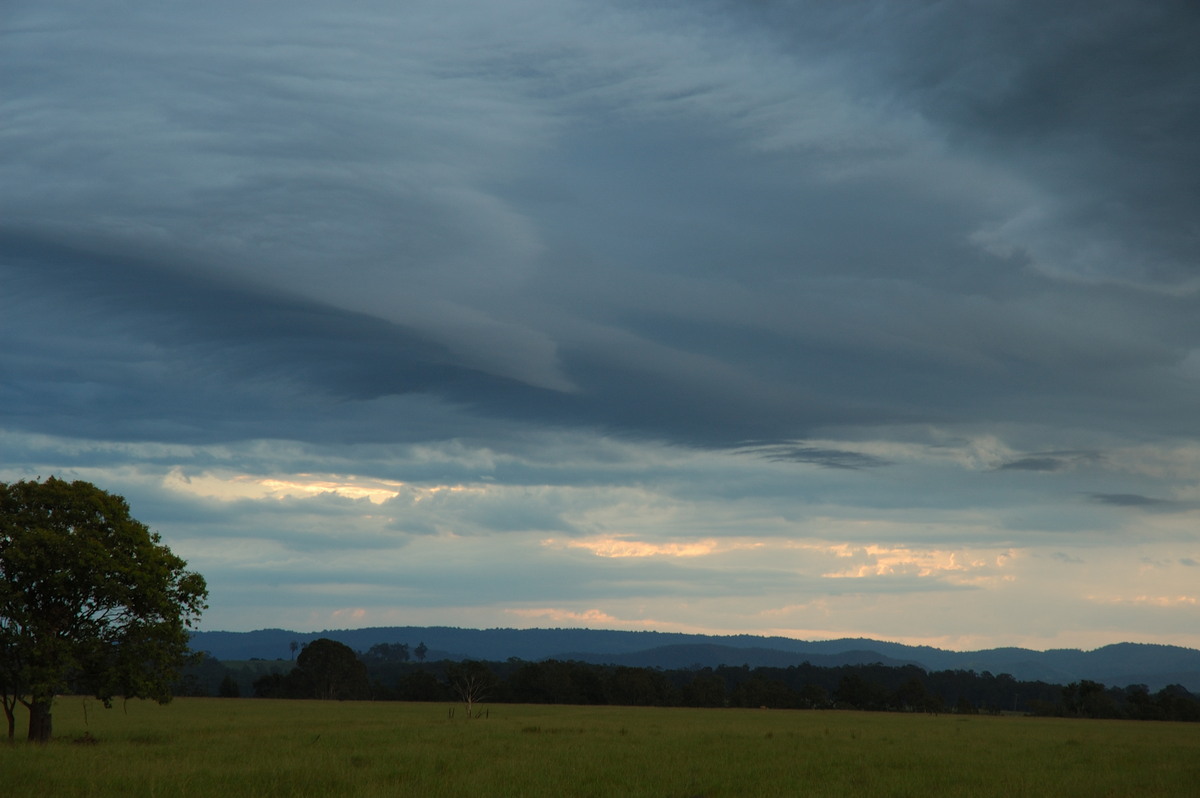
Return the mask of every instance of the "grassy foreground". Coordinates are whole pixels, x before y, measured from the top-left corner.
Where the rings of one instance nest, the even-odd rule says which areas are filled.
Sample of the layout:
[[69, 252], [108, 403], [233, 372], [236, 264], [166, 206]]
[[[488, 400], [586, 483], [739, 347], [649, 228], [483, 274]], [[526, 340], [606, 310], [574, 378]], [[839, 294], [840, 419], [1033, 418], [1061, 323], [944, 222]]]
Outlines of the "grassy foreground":
[[[1195, 796], [1200, 779], [1200, 724], [944, 715], [938, 716], [843, 712], [493, 705], [487, 718], [465, 721], [460, 707], [451, 720], [447, 705], [181, 698], [167, 706], [135, 701], [106, 710], [95, 700], [62, 697], [55, 706], [55, 740], [46, 746], [0, 745], [0, 783], [10, 796], [313, 796], [644, 796], [689, 798], [724, 796]], [[77, 741], [87, 732], [96, 742]]]

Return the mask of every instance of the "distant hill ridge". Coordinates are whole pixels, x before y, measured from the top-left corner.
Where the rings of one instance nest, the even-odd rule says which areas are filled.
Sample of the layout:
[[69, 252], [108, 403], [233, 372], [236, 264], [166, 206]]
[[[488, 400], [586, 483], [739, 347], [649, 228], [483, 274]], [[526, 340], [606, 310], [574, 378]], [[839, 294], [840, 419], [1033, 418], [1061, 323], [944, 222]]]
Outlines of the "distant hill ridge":
[[413, 650], [422, 641], [429, 649], [426, 659], [474, 659], [500, 661], [515, 658], [533, 661], [553, 659], [671, 669], [720, 666], [785, 667], [805, 662], [826, 667], [851, 664], [917, 665], [929, 671], [958, 670], [1012, 674], [1013, 678], [1063, 684], [1087, 679], [1111, 686], [1145, 684], [1153, 691], [1173, 683], [1200, 692], [1200, 650], [1155, 644], [1118, 643], [1090, 651], [1063, 649], [1040, 651], [1015, 647], [963, 652], [860, 638], [818, 641], [748, 635], [721, 636], [665, 632], [576, 629], [467, 629], [451, 627], [377, 627], [304, 633], [280, 629], [267, 629], [248, 632], [209, 631], [192, 633], [192, 649], [208, 652], [219, 660], [289, 659], [293, 641], [301, 645], [322, 637], [334, 639], [362, 652], [379, 643], [407, 643]]

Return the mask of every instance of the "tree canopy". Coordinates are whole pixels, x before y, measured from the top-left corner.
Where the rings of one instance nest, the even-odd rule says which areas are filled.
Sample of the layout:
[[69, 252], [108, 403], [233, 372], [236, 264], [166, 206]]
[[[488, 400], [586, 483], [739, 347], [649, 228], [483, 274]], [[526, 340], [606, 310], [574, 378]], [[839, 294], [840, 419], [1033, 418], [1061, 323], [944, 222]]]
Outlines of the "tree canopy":
[[84, 690], [109, 704], [114, 696], [170, 701], [170, 687], [189, 654], [189, 630], [206, 606], [206, 582], [142, 523], [132, 518], [126, 501], [87, 482], [51, 479], [0, 484], [0, 689], [11, 739], [17, 702], [29, 708], [29, 740], [46, 741], [51, 735], [51, 705], [55, 695], [69, 688]]
[[340, 642], [320, 637], [304, 646], [296, 660], [296, 667], [285, 675], [277, 672], [267, 674], [254, 681], [255, 696], [275, 698], [304, 698], [349, 700], [370, 698], [370, 685], [367, 668], [350, 647]]
[[366, 669], [353, 650], [344, 644], [327, 638], [321, 638], [311, 642], [303, 648], [297, 659], [297, 667], [290, 675], [304, 685], [302, 691], [320, 699], [359, 699], [369, 696], [369, 683]]

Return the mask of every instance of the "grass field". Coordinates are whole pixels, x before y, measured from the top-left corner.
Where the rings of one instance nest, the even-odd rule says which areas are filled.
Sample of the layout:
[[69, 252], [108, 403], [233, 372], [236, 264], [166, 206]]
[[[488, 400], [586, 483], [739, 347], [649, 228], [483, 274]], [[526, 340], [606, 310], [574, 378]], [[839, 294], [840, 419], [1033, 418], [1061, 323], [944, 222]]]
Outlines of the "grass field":
[[[451, 720], [447, 705], [183, 698], [165, 706], [135, 701], [106, 710], [95, 700], [60, 698], [55, 706], [55, 740], [46, 746], [0, 745], [0, 784], [6, 796], [222, 796], [619, 796], [692, 797], [740, 796], [1196, 796], [1200, 790], [1200, 724], [944, 715], [937, 716], [847, 712], [492, 705], [487, 718], [465, 721], [460, 707]], [[95, 742], [78, 742], [87, 732]]]

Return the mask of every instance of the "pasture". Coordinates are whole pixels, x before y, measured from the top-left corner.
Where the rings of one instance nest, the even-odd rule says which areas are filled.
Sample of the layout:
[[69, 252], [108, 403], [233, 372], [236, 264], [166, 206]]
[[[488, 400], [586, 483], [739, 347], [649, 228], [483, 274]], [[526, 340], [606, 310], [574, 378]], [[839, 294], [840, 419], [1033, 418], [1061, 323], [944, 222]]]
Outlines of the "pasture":
[[166, 706], [135, 701], [106, 710], [95, 700], [60, 698], [54, 707], [55, 741], [43, 746], [0, 745], [0, 772], [6, 796], [218, 797], [261, 796], [652, 796], [656, 798], [736, 796], [1140, 796], [1193, 796], [1200, 781], [1200, 724], [949, 715], [940, 716], [821, 711], [491, 705], [486, 718], [465, 720], [461, 706], [450, 719], [447, 704], [432, 704], [181, 698]]

